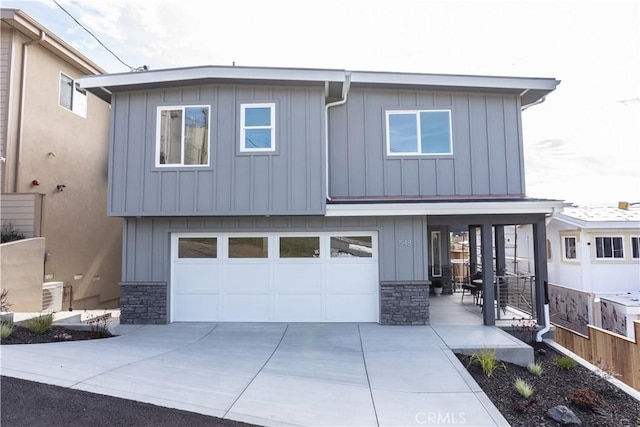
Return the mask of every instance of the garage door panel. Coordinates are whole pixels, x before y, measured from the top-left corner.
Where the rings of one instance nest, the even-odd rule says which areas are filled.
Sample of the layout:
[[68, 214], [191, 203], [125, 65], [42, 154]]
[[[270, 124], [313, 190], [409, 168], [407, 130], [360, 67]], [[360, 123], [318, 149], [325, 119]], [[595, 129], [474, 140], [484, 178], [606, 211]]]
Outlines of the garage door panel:
[[218, 321], [218, 300], [219, 296], [215, 294], [194, 293], [186, 294], [174, 294], [172, 320], [175, 321]]
[[223, 307], [222, 320], [226, 321], [253, 322], [263, 322], [270, 321], [269, 315], [270, 311], [270, 294], [227, 294], [223, 296]]
[[290, 264], [280, 263], [275, 266], [275, 291], [321, 291], [323, 278], [322, 273], [322, 265], [318, 262], [312, 263], [300, 263]]
[[276, 295], [275, 310], [275, 321], [313, 322], [322, 321], [322, 302], [323, 298], [321, 294], [310, 295], [284, 294]]
[[378, 322], [377, 294], [366, 295], [360, 294], [331, 294], [327, 296], [327, 321], [332, 322]]
[[219, 283], [219, 264], [210, 264], [181, 262], [174, 265], [175, 272], [174, 276], [176, 281], [176, 292], [189, 292], [214, 291], [218, 289]]
[[360, 292], [367, 293], [377, 290], [378, 284], [377, 265], [372, 263], [331, 263], [328, 268], [327, 276], [327, 288], [329, 292], [336, 293], [356, 293]]
[[224, 282], [224, 286], [226, 290], [233, 291], [268, 291], [270, 288], [270, 283], [269, 264], [247, 263], [235, 263], [225, 265]]
[[195, 232], [177, 233], [172, 237], [171, 294], [171, 321], [236, 322], [377, 322], [379, 317], [379, 291], [377, 235], [373, 232], [257, 232]]

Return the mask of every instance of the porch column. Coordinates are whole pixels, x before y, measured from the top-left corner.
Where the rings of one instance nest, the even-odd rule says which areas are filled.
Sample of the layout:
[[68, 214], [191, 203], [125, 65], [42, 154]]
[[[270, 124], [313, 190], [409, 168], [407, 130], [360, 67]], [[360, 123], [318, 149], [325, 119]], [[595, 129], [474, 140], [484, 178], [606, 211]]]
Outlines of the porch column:
[[496, 272], [498, 276], [504, 276], [506, 271], [506, 263], [504, 229], [504, 225], [497, 225], [494, 227], [495, 239], [495, 244], [496, 266]]
[[547, 301], [547, 296], [545, 292], [545, 284], [548, 279], [546, 243], [546, 225], [545, 218], [543, 217], [533, 224], [533, 241], [535, 269], [535, 297], [537, 321], [540, 326], [546, 326], [544, 316], [544, 305]]
[[493, 281], [494, 283], [493, 264], [493, 246], [492, 225], [484, 223], [481, 228], [481, 237], [483, 285], [483, 321], [484, 325], [495, 326], [495, 316], [494, 301], [495, 299]]
[[[506, 272], [506, 256], [504, 232], [504, 225], [494, 225], [494, 241], [496, 262], [495, 260], [496, 275], [500, 277], [505, 276]], [[497, 286], [495, 287], [496, 293], [495, 298], [498, 303], [497, 319], [501, 319], [501, 308], [506, 306], [507, 287], [501, 287], [501, 284], [506, 283], [501, 279], [496, 279]]]
[[469, 226], [468, 236], [469, 242], [469, 277], [477, 271], [477, 241], [476, 236], [477, 226]]

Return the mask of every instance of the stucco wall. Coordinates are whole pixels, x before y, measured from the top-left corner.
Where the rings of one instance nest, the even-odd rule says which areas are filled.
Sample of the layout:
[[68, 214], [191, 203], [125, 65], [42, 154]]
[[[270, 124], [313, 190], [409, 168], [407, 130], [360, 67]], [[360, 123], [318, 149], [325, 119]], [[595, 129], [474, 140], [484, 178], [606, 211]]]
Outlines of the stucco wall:
[[17, 312], [40, 312], [42, 308], [43, 265], [45, 246], [45, 238], [34, 238], [0, 244], [0, 258], [1, 262], [0, 279], [0, 289], [8, 289], [8, 299], [11, 304], [10, 311]]
[[[110, 105], [91, 94], [87, 93], [87, 114], [85, 118], [59, 105], [60, 72], [74, 79], [82, 75], [80, 71], [36, 43], [28, 47], [24, 112], [24, 127], [19, 168], [16, 175], [16, 193], [43, 193], [45, 201], [43, 211], [42, 236], [46, 237], [46, 252], [51, 254], [45, 265], [45, 281], [59, 281], [73, 285], [74, 308], [110, 308], [118, 306], [121, 269], [121, 249], [122, 219], [106, 217], [109, 116]], [[15, 162], [16, 152], [9, 151], [7, 163]], [[63, 192], [56, 189], [59, 184], [66, 185]], [[40, 185], [32, 186], [33, 179], [39, 179]]]

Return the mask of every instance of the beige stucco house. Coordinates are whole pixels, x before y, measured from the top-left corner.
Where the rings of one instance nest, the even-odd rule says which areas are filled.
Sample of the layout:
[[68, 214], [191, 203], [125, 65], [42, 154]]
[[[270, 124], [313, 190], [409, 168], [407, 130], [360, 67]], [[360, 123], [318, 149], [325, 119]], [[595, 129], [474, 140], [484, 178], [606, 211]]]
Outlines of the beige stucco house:
[[[39, 279], [38, 293], [56, 283], [64, 288], [63, 309], [109, 308], [118, 307], [121, 264], [122, 219], [106, 217], [109, 109], [108, 97], [101, 98], [80, 88], [76, 83], [78, 76], [105, 73], [102, 69], [22, 11], [13, 9], [1, 9], [0, 80], [0, 178], [2, 223], [10, 221], [28, 237], [44, 237], [43, 272]], [[13, 274], [9, 282], [7, 266], [3, 265], [2, 288], [33, 287]], [[10, 291], [10, 296], [24, 298], [24, 293]], [[31, 295], [30, 305], [43, 295]], [[14, 301], [14, 310], [20, 310], [21, 301]], [[8, 249], [4, 246], [2, 257], [8, 257]], [[23, 268], [26, 277], [34, 271]]]

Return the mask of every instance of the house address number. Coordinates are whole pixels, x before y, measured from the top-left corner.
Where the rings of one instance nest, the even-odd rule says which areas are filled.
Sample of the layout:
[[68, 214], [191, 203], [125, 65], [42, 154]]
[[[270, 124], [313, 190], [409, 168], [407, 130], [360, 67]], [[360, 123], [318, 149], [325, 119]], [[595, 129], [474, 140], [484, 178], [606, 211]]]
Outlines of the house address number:
[[412, 240], [410, 239], [399, 239], [398, 241], [398, 245], [402, 247], [411, 247], [412, 245]]

